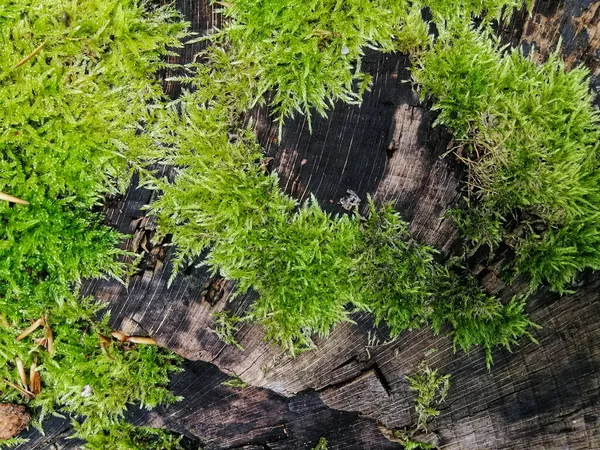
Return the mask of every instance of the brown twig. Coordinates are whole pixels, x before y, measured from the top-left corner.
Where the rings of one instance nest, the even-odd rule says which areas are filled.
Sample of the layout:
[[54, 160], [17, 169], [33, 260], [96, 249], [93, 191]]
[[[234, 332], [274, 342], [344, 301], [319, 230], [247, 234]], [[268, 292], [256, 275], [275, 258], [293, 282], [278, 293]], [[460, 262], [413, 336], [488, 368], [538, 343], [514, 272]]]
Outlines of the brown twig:
[[17, 63], [13, 68], [13, 70], [18, 68], [23, 65], [36, 55], [42, 50], [46, 43], [45, 41], [44, 41], [30, 53]]
[[25, 390], [19, 386], [13, 383], [6, 379], [3, 380], [3, 381], [10, 386], [17, 390], [23, 394], [27, 397], [31, 399], [35, 397], [34, 394], [27, 390]]

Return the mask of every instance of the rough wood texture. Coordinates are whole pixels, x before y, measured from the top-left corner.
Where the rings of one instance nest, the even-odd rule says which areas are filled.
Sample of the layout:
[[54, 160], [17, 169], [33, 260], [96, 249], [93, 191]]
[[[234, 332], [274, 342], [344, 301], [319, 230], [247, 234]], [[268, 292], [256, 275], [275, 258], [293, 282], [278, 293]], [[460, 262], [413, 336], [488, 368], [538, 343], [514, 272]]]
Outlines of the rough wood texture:
[[[481, 352], [454, 354], [450, 340], [425, 329], [403, 334], [395, 342], [385, 343], [385, 330], [374, 329], [367, 314], [355, 315], [356, 325], [339, 325], [326, 341], [317, 341], [318, 349], [291, 359], [263, 341], [263, 333], [259, 326], [244, 325], [236, 335], [245, 350], [223, 345], [212, 331], [212, 313], [226, 309], [238, 312], [248, 309], [256, 295], [251, 293], [230, 301], [234, 285], [191, 266], [169, 287], [171, 248], [150, 243], [155, 224], [140, 209], [151, 200], [149, 192], [133, 188], [108, 206], [108, 221], [132, 236], [125, 245], [144, 255], [140, 270], [127, 288], [114, 283], [98, 281], [88, 283], [84, 293], [95, 295], [110, 304], [114, 328], [143, 331], [190, 360], [186, 372], [173, 380], [173, 389], [186, 400], [170, 408], [147, 413], [132, 410], [131, 417], [138, 424], [164, 425], [214, 449], [310, 449], [322, 435], [330, 439], [330, 449], [374, 449], [401, 448], [385, 439], [376, 422], [385, 430], [407, 426], [414, 420], [413, 399], [404, 376], [413, 373], [423, 358], [443, 373], [452, 373], [452, 388], [435, 427], [441, 449], [600, 449], [600, 306], [598, 299], [600, 276], [587, 273], [576, 294], [562, 297], [542, 290], [531, 298], [529, 308], [533, 320], [545, 328], [534, 333], [540, 345], [525, 341], [512, 353], [497, 348], [491, 373], [486, 370]], [[460, 170], [448, 159], [441, 159], [450, 138], [443, 130], [430, 128], [435, 115], [417, 102], [410, 85], [401, 81], [408, 78], [408, 61], [404, 56], [369, 53], [363, 66], [375, 76], [373, 88], [359, 108], [340, 105], [326, 119], [315, 118], [312, 135], [302, 117], [287, 124], [280, 144], [266, 109], [256, 110], [252, 117], [260, 139], [272, 161], [271, 166], [280, 176], [282, 189], [302, 201], [313, 193], [324, 207], [337, 214], [344, 211], [339, 202], [351, 189], [364, 201], [370, 192], [378, 202], [391, 201], [409, 222], [413, 235], [449, 254], [458, 247], [458, 235], [450, 220], [439, 219], [459, 196]], [[571, 0], [563, 2], [538, 0], [531, 18], [522, 10], [502, 32], [505, 39], [515, 44], [535, 42], [544, 57], [563, 36], [563, 54], [570, 65], [581, 60], [596, 74], [592, 85], [598, 88], [598, 2]], [[178, 5], [200, 33], [211, 29], [216, 17], [204, 1], [178, 1]], [[491, 270], [480, 270], [481, 281], [504, 299], [524, 289], [520, 282], [506, 288]], [[220, 385], [226, 374], [236, 374], [254, 387], [239, 392]], [[189, 61], [200, 47], [184, 48], [180, 61]], [[65, 429], [50, 422], [48, 436]], [[177, 95], [177, 86], [169, 84], [169, 93]]]
[[[389, 442], [379, 431], [374, 421], [361, 418], [358, 413], [337, 411], [327, 407], [315, 392], [306, 392], [289, 399], [279, 396], [268, 390], [251, 387], [242, 390], [229, 388], [220, 384], [229, 378], [212, 365], [200, 362], [185, 362], [185, 372], [174, 377], [171, 386], [174, 392], [185, 397], [184, 401], [173, 407], [151, 411], [132, 409], [127, 417], [134, 424], [166, 428], [184, 434], [184, 442], [186, 449], [197, 449], [201, 446], [204, 450], [231, 449], [261, 450], [312, 449], [325, 434], [332, 448], [376, 450], [391, 450], [401, 448], [396, 444]], [[67, 421], [52, 418], [45, 426], [47, 437], [42, 437], [37, 431], [31, 430], [23, 437], [31, 437], [31, 442], [17, 448], [32, 450], [55, 449], [62, 450], [79, 448], [81, 442], [66, 439], [71, 431]]]
[[514, 46], [521, 44], [527, 53], [534, 49], [535, 60], [542, 61], [547, 58], [549, 54], [555, 51], [560, 41], [562, 45], [561, 54], [565, 61], [568, 68], [581, 64], [585, 65], [590, 69], [592, 76], [592, 84], [597, 90], [600, 76], [600, 3], [592, 0], [578, 0], [562, 1], [538, 0], [535, 4], [530, 16], [524, 8], [515, 16], [503, 32], [505, 38]]

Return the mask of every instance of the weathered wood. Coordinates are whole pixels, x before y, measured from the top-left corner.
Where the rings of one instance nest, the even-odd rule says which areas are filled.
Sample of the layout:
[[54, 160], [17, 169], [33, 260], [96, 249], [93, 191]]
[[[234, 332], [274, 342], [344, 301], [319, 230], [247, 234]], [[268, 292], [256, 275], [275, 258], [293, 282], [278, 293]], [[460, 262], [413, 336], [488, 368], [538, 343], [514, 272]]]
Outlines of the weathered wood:
[[[468, 355], [453, 352], [451, 341], [426, 329], [405, 333], [393, 342], [385, 342], [385, 330], [374, 329], [367, 313], [354, 315], [356, 323], [340, 325], [327, 340], [315, 340], [319, 349], [291, 359], [265, 342], [260, 326], [245, 324], [236, 335], [245, 350], [222, 344], [213, 332], [212, 313], [224, 310], [245, 312], [256, 298], [254, 292], [232, 299], [235, 284], [213, 278], [202, 268], [189, 267], [167, 288], [172, 250], [164, 244], [152, 245], [155, 224], [140, 209], [151, 200], [151, 193], [134, 187], [107, 207], [107, 220], [125, 233], [134, 235], [124, 245], [143, 255], [143, 263], [127, 288], [107, 281], [88, 282], [83, 293], [97, 296], [111, 305], [113, 326], [132, 334], [147, 334], [193, 362], [186, 362], [186, 372], [174, 378], [172, 390], [186, 398], [177, 405], [148, 413], [131, 411], [134, 423], [168, 427], [212, 448], [309, 449], [324, 435], [330, 440], [330, 449], [401, 448], [387, 441], [376, 423], [386, 430], [408, 426], [414, 421], [414, 400], [405, 378], [424, 359], [443, 373], [452, 373], [452, 386], [443, 410], [433, 426], [442, 449], [569, 449], [600, 448], [600, 331], [599, 274], [585, 274], [576, 294], [560, 297], [542, 289], [531, 297], [528, 309], [533, 320], [545, 328], [534, 333], [540, 344], [523, 341], [513, 354], [501, 349], [495, 350], [493, 371], [487, 372], [480, 350]], [[281, 142], [277, 142], [278, 128], [271, 123], [266, 107], [251, 115], [258, 136], [280, 177], [282, 189], [302, 201], [314, 194], [322, 206], [333, 213], [345, 213], [339, 201], [352, 190], [364, 201], [369, 193], [380, 203], [390, 200], [408, 221], [415, 237], [449, 254], [459, 249], [459, 236], [451, 221], [440, 218], [460, 196], [461, 169], [442, 156], [451, 138], [442, 128], [431, 129], [435, 115], [418, 103], [409, 83], [409, 62], [404, 56], [368, 53], [362, 66], [373, 74], [374, 86], [360, 107], [337, 105], [327, 118], [315, 118], [312, 135], [302, 117], [285, 125]], [[570, 0], [564, 2], [537, 0], [531, 17], [521, 10], [501, 33], [512, 45], [535, 43], [545, 57], [563, 36], [563, 55], [569, 64], [584, 62], [593, 72], [592, 86], [598, 88], [598, 2]], [[215, 15], [205, 1], [178, 1], [197, 32], [207, 32], [215, 22]], [[522, 281], [505, 287], [491, 267], [477, 269], [486, 288], [505, 299], [525, 289]], [[226, 374], [236, 374], [254, 387], [238, 391], [220, 385]], [[200, 48], [198, 44], [184, 48], [180, 61], [189, 61]], [[65, 430], [51, 421], [48, 435]], [[179, 87], [168, 83], [168, 91], [176, 97]]]
[[530, 15], [524, 7], [519, 13], [515, 14], [509, 24], [502, 31], [503, 37], [514, 46], [522, 46], [527, 54], [532, 52], [536, 61], [544, 61], [561, 44], [560, 52], [566, 63], [567, 69], [582, 64], [588, 67], [592, 75], [591, 83], [597, 93], [600, 83], [600, 2], [591, 0], [571, 0], [567, 1], [545, 0], [537, 0]]
[[[326, 436], [330, 444], [330, 448], [376, 450], [391, 450], [401, 448], [386, 439], [378, 430], [375, 421], [362, 418], [355, 412], [336, 411], [326, 406], [315, 392], [306, 392], [288, 399], [277, 395], [268, 390], [257, 388], [234, 389], [221, 385], [229, 378], [212, 365], [200, 362], [185, 362], [183, 373], [173, 377], [171, 387], [174, 393], [185, 397], [184, 401], [168, 409], [161, 408], [151, 411], [134, 408], [126, 416], [133, 424], [161, 427], [183, 434], [185, 447], [189, 449], [198, 449], [200, 445], [204, 450], [231, 449], [312, 449], [322, 436]], [[32, 450], [52, 449], [62, 450], [79, 448], [81, 442], [65, 439], [72, 432], [67, 421], [53, 418], [45, 426], [47, 437], [42, 437], [37, 430], [31, 430], [23, 436], [30, 437], [30, 442], [17, 448]]]

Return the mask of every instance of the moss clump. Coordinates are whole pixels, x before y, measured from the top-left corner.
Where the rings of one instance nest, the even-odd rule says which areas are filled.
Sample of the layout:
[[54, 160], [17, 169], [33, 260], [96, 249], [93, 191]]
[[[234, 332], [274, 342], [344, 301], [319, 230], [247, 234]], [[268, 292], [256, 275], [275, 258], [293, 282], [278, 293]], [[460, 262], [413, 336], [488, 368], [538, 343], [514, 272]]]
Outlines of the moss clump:
[[480, 345], [485, 351], [486, 364], [490, 369], [492, 362], [492, 349], [499, 344], [508, 349], [517, 344], [521, 335], [536, 341], [528, 331], [538, 326], [528, 320], [525, 311], [525, 297], [514, 297], [505, 303], [484, 292], [473, 277], [454, 259], [441, 264], [433, 260], [436, 252], [433, 248], [417, 243], [408, 233], [408, 225], [389, 206], [378, 211], [370, 201], [368, 215], [361, 225], [361, 234], [354, 260], [353, 284], [359, 292], [358, 297], [373, 314], [376, 323], [382, 322], [388, 327], [390, 335], [394, 338], [407, 329], [416, 329], [428, 325], [438, 334], [444, 329], [449, 330], [455, 349], [460, 348], [467, 353], [473, 346]]
[[405, 377], [409, 384], [410, 390], [417, 394], [415, 401], [415, 411], [417, 415], [416, 423], [410, 428], [406, 428], [399, 430], [394, 430], [392, 434], [392, 439], [401, 443], [406, 450], [429, 449], [434, 449], [436, 445], [420, 440], [419, 435], [428, 432], [428, 423], [440, 414], [439, 406], [443, 403], [450, 387], [450, 375], [439, 375], [437, 369], [432, 369], [423, 361], [419, 366], [418, 371], [411, 375]]
[[458, 156], [468, 167], [466, 209], [455, 210], [453, 214], [466, 239], [475, 247], [485, 244], [493, 250], [503, 241], [515, 254], [509, 266], [514, 274], [525, 274], [530, 277], [532, 289], [547, 282], [554, 291], [564, 292], [577, 273], [587, 268], [600, 269], [600, 172], [599, 168], [600, 140], [600, 115], [592, 105], [593, 96], [587, 85], [588, 71], [582, 67], [566, 72], [558, 54], [553, 54], [545, 64], [537, 65], [517, 51], [503, 51], [486, 32], [465, 28], [457, 32], [443, 34], [431, 51], [423, 56], [412, 76], [421, 88], [421, 95], [435, 98], [435, 109], [441, 111], [437, 122], [451, 128], [457, 138]]
[[361, 71], [361, 61], [367, 49], [375, 49], [386, 52], [413, 50], [429, 40], [426, 25], [421, 18], [421, 9], [429, 8], [440, 22], [469, 22], [472, 14], [496, 17], [504, 10], [509, 10], [523, 4], [521, 0], [492, 1], [488, 0], [435, 0], [417, 1], [349, 0], [342, 2], [335, 0], [312, 0], [300, 2], [289, 0], [235, 0], [224, 3], [223, 13], [226, 19], [224, 29], [210, 39], [214, 42], [226, 47], [237, 67], [252, 83], [251, 95], [253, 103], [260, 101], [267, 92], [275, 117], [281, 123], [298, 112], [310, 118], [314, 110], [322, 116], [337, 101], [358, 105], [370, 82], [370, 76]]
[[[260, 295], [244, 319], [257, 321], [265, 327], [267, 338], [293, 353], [313, 348], [312, 335], [326, 336], [335, 324], [350, 320], [350, 313], [357, 310], [373, 311], [376, 320], [388, 323], [393, 337], [407, 329], [430, 324], [439, 332], [443, 323], [450, 323], [456, 345], [467, 350], [474, 344], [483, 344], [490, 364], [492, 346], [498, 344], [510, 345], [532, 325], [523, 312], [523, 301], [514, 299], [510, 305], [520, 305], [510, 317], [503, 317], [504, 307], [498, 300], [483, 293], [471, 279], [467, 287], [454, 271], [433, 261], [433, 250], [412, 240], [407, 231], [407, 224], [389, 208], [378, 211], [372, 204], [367, 216], [332, 216], [320, 208], [314, 199], [302, 205], [280, 192], [276, 175], [267, 173], [254, 135], [237, 124], [237, 119], [247, 104], [247, 97], [238, 94], [238, 68], [222, 48], [210, 48], [204, 55], [210, 66], [202, 67], [193, 81], [195, 90], [184, 94], [163, 118], [162, 129], [169, 131], [161, 136], [163, 146], [147, 157], [149, 162], [163, 162], [178, 168], [173, 179], [147, 179], [147, 184], [164, 194], [150, 208], [158, 216], [159, 234], [172, 234], [178, 253], [175, 270], [203, 255], [208, 266], [225, 277], [237, 281], [240, 293], [253, 287]], [[217, 330], [231, 343], [239, 318], [218, 317]]]
[[[172, 8], [156, 8], [137, 1], [0, 0], [1, 53], [0, 82], [0, 190], [28, 201], [28, 206], [0, 201], [0, 399], [25, 403], [36, 410], [38, 425], [48, 414], [63, 411], [79, 421], [77, 435], [85, 439], [119, 425], [126, 406], [137, 402], [148, 408], [176, 400], [167, 388], [169, 374], [176, 370], [177, 358], [162, 349], [141, 346], [126, 348], [117, 343], [103, 343], [99, 335], [111, 336], [106, 317], [99, 320], [102, 307], [92, 299], [82, 298], [77, 292], [82, 278], [112, 277], [122, 279], [129, 270], [122, 260], [129, 254], [114, 247], [122, 236], [102, 223], [102, 217], [94, 213], [104, 196], [123, 191], [136, 167], [131, 162], [152, 140], [140, 131], [153, 122], [153, 111], [162, 99], [161, 87], [154, 77], [168, 46], [177, 46], [186, 28]], [[46, 324], [21, 340], [15, 338], [34, 321]], [[22, 378], [18, 372], [21, 365], [26, 372]]]
[[178, 436], [163, 429], [147, 427], [136, 427], [125, 422], [121, 422], [102, 433], [95, 435], [89, 439], [85, 446], [85, 450], [104, 450], [108, 449], [121, 450], [184, 450], [181, 441], [183, 436]]

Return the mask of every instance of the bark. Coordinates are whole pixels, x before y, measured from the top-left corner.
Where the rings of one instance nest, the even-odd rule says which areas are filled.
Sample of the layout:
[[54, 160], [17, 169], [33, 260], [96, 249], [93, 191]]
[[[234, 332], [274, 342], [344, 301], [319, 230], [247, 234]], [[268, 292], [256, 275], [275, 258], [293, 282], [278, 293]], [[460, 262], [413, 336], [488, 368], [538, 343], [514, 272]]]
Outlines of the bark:
[[[253, 293], [232, 298], [234, 284], [209, 275], [206, 270], [190, 267], [169, 287], [171, 247], [150, 243], [156, 225], [140, 209], [151, 200], [151, 193], [134, 187], [107, 206], [107, 220], [132, 237], [126, 247], [143, 255], [143, 262], [127, 288], [107, 281], [88, 282], [84, 291], [109, 303], [114, 327], [132, 335], [144, 332], [187, 359], [185, 372], [172, 380], [173, 391], [186, 399], [171, 407], [150, 412], [130, 411], [134, 423], [162, 426], [188, 436], [190, 449], [198, 445], [218, 449], [311, 449], [322, 435], [330, 441], [329, 449], [389, 449], [402, 447], [385, 439], [391, 429], [409, 426], [415, 421], [414, 398], [405, 379], [423, 359], [443, 373], [452, 373], [452, 386], [441, 413], [433, 425], [439, 449], [600, 449], [600, 333], [599, 274], [586, 273], [574, 294], [561, 297], [542, 289], [530, 298], [528, 312], [544, 328], [533, 333], [540, 344], [524, 341], [513, 353], [496, 348], [492, 371], [486, 370], [482, 352], [455, 353], [447, 336], [436, 336], [428, 329], [404, 333], [393, 342], [386, 342], [385, 330], [375, 328], [367, 314], [355, 314], [356, 325], [339, 325], [327, 340], [317, 340], [318, 350], [291, 359], [264, 341], [261, 327], [245, 324], [236, 335], [244, 350], [222, 344], [213, 332], [212, 313], [224, 310], [245, 312], [257, 296]], [[322, 206], [333, 213], [343, 213], [340, 201], [351, 189], [364, 201], [369, 193], [380, 203], [391, 201], [409, 223], [412, 235], [450, 255], [460, 247], [459, 236], [451, 221], [440, 218], [460, 196], [461, 169], [449, 158], [441, 159], [452, 137], [441, 128], [431, 128], [435, 115], [417, 101], [408, 80], [409, 61], [402, 55], [384, 55], [372, 52], [365, 57], [364, 68], [373, 74], [374, 86], [360, 107], [337, 105], [327, 118], [315, 118], [312, 135], [303, 117], [286, 124], [281, 142], [277, 142], [277, 126], [272, 124], [267, 109], [256, 110], [252, 116], [258, 136], [281, 179], [281, 188], [302, 201], [314, 194]], [[554, 1], [537, 0], [531, 17], [523, 9], [500, 32], [505, 41], [528, 51], [534, 43], [544, 59], [562, 37], [562, 55], [569, 64], [585, 63], [593, 72], [592, 87], [598, 91], [600, 77], [598, 16], [600, 3], [582, 0]], [[205, 1], [178, 1], [178, 5], [200, 33], [214, 26], [216, 18]], [[495, 266], [473, 268], [487, 289], [505, 299], [525, 289], [523, 280], [506, 287], [497, 276]], [[65, 431], [65, 424], [50, 422], [45, 439], [36, 437], [26, 448], [47, 448], [50, 441], [63, 445], [64, 441], [51, 436]], [[238, 376], [253, 387], [238, 390], [220, 385], [230, 373]], [[200, 48], [197, 44], [183, 49], [180, 61], [189, 61]], [[170, 94], [177, 95], [177, 85], [167, 84]]]

